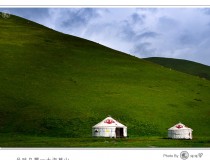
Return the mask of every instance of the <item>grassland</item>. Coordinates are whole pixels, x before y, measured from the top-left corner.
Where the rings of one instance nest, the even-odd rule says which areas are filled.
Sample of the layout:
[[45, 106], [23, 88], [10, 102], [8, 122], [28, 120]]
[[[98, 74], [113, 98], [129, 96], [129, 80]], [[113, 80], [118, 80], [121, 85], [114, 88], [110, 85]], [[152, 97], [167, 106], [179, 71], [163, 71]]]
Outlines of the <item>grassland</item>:
[[[132, 56], [111, 49], [93, 42], [76, 37], [60, 33], [30, 21], [12, 15], [9, 19], [0, 18], [0, 113], [1, 116], [0, 121], [0, 146], [45, 146], [98, 147], [102, 146], [115, 147], [112, 143], [104, 143], [104, 139], [91, 139], [91, 127], [109, 115], [116, 119], [127, 126], [129, 138], [127, 139], [113, 140], [119, 142], [116, 147], [159, 146], [166, 144], [169, 146], [209, 146], [210, 129], [209, 125], [210, 121], [210, 81], [194, 76], [178, 72]], [[166, 139], [160, 139], [166, 137], [167, 133], [167, 129], [180, 121], [194, 130], [193, 135], [198, 140], [188, 141], [173, 141]], [[149, 138], [143, 143], [139, 143], [145, 136]], [[155, 144], [151, 143], [153, 138]], [[80, 139], [82, 143], [77, 143]], [[105, 141], [114, 141], [111, 139]], [[97, 145], [94, 141], [98, 141]]]
[[180, 59], [168, 58], [156, 57], [152, 57], [150, 58], [145, 58], [145, 60], [153, 62], [161, 65], [165, 67], [169, 68], [185, 73], [200, 77], [200, 78], [204, 78], [210, 80], [210, 66], [205, 65], [198, 63], [186, 60]]
[[52, 137], [34, 136], [29, 136], [17, 134], [8, 136], [8, 134], [5, 135], [0, 133], [1, 137], [0, 141], [1, 147], [57, 147], [64, 147], [79, 148], [83, 147], [88, 148], [97, 148], [99, 147], [106, 148], [154, 148], [159, 147], [157, 148], [168, 147], [178, 148], [181, 147], [202, 147], [202, 148], [210, 146], [210, 141], [209, 137], [194, 137], [193, 140], [174, 140], [156, 136], [151, 136], [147, 137], [147, 136], [131, 138], [122, 138], [118, 139], [108, 138], [91, 138], [93, 137], [79, 138]]

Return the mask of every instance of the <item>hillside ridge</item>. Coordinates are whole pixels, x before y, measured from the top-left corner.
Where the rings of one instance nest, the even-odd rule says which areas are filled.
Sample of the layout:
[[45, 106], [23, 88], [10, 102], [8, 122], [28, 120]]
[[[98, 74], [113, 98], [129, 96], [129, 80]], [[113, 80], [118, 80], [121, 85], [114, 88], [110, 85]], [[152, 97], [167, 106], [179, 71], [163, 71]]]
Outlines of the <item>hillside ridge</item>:
[[188, 60], [180, 59], [171, 58], [155, 57], [151, 57], [149, 58], [143, 58], [146, 60], [151, 62], [156, 63], [165, 67], [169, 68], [185, 73], [200, 77], [200, 78], [204, 78], [210, 80], [210, 66]]

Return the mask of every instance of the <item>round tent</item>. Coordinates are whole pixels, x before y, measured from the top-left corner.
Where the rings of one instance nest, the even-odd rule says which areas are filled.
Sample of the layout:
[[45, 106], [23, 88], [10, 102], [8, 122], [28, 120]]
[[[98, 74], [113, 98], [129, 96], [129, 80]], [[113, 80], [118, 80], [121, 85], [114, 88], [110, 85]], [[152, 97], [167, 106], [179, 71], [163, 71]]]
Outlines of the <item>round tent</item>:
[[194, 131], [190, 128], [181, 123], [179, 123], [177, 124], [172, 127], [168, 129], [168, 138], [177, 139], [192, 139], [192, 131]]
[[108, 117], [104, 119], [104, 120], [92, 127], [92, 136], [97, 137], [127, 137], [127, 127], [117, 121], [111, 117]]

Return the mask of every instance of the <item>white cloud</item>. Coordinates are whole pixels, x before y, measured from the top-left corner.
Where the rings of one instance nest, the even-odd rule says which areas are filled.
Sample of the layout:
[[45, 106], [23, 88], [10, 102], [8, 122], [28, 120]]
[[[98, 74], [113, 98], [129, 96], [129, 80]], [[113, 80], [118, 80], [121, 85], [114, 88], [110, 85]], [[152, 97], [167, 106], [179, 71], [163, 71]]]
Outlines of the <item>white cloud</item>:
[[181, 58], [191, 60], [210, 65], [210, 22], [210, 9], [182, 8], [159, 8], [155, 9], [139, 8], [72, 8], [50, 8], [48, 9], [23, 9], [10, 9], [12, 13], [25, 17], [52, 28], [65, 33], [71, 34], [91, 40], [95, 41], [112, 48], [141, 57], [157, 56], [166, 57]]

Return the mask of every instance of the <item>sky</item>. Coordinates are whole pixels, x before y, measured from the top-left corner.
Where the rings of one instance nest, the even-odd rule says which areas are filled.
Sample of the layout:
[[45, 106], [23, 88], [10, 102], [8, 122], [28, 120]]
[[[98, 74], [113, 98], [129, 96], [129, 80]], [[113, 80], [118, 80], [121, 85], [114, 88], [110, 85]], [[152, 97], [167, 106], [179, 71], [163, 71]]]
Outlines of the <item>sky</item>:
[[114, 49], [133, 55], [140, 58], [153, 57], [163, 57], [185, 59], [205, 64], [210, 66], [210, 9], [206, 8], [10, 8], [6, 9], [0, 9], [0, 11], [6, 10], [11, 13], [31, 20], [58, 31], [91, 40]]

